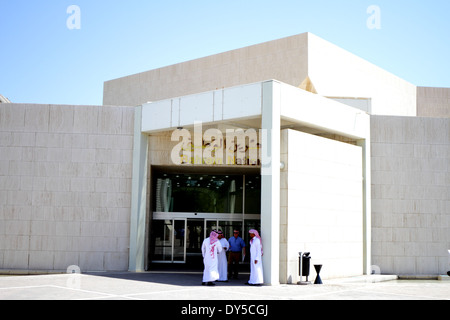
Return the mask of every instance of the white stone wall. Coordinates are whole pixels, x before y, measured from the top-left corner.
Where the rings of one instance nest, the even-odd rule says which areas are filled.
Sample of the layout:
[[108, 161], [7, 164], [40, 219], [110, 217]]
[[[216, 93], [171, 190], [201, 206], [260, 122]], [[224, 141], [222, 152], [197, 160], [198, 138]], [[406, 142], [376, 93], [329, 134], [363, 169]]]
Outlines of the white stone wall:
[[408, 275], [432, 275], [445, 274], [450, 270], [448, 249], [450, 245], [450, 119], [371, 116], [372, 134], [372, 263], [380, 268], [381, 273]]
[[450, 118], [450, 88], [423, 87], [417, 87], [417, 108], [418, 110], [417, 115], [420, 117], [443, 117]]
[[[189, 61], [104, 82], [103, 104], [108, 105], [138, 105], [161, 100], [273, 79], [295, 86], [300, 88], [308, 76], [317, 93], [322, 96], [338, 98], [358, 98], [371, 99], [370, 114], [417, 116], [417, 87], [361, 58], [310, 33], [303, 33], [292, 36]], [[369, 109], [366, 103], [361, 109]]]
[[371, 99], [371, 114], [382, 115], [392, 115], [417, 116], [417, 100], [416, 96], [417, 90], [416, 86], [361, 58], [310, 33], [308, 39], [308, 74], [318, 94], [329, 97], [366, 98]]
[[84, 271], [111, 270], [128, 270], [129, 228], [132, 162], [134, 108], [121, 107], [43, 105], [20, 104], [0, 104], [0, 270], [64, 270], [71, 265], [77, 265]]
[[245, 84], [274, 79], [291, 84], [297, 87], [304, 81], [307, 75], [307, 33], [302, 34], [263, 43], [173, 65], [105, 82], [103, 105], [138, 105], [181, 96], [193, 94]]
[[292, 130], [283, 130], [281, 147], [282, 161], [286, 163], [286, 168], [281, 171], [281, 258], [280, 269], [287, 283], [296, 283], [298, 279], [298, 252], [311, 252], [311, 273], [310, 280], [314, 281], [316, 275], [313, 264], [323, 264], [321, 276], [325, 279], [359, 275], [363, 275], [363, 219], [362, 148], [348, 144]]

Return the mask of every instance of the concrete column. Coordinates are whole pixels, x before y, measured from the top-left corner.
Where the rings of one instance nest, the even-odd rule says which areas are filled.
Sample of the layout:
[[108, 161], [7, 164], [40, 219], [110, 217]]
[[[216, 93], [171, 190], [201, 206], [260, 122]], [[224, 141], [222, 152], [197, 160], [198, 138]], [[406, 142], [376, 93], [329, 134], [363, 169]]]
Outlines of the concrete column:
[[272, 285], [280, 285], [280, 280], [279, 267], [280, 261], [280, 151], [280, 91], [279, 84], [273, 81], [263, 83], [262, 116], [262, 130], [261, 134], [262, 148], [261, 160], [262, 164], [261, 207], [261, 235], [263, 242], [263, 247], [264, 253], [263, 260], [264, 278], [265, 284]]
[[369, 131], [367, 139], [357, 141], [357, 145], [363, 148], [363, 217], [363, 274], [370, 275], [372, 271], [371, 256], [371, 157], [370, 134], [370, 120], [368, 124], [369, 128]]
[[134, 272], [141, 272], [145, 271], [145, 254], [146, 214], [147, 192], [148, 158], [148, 135], [142, 134], [141, 130], [142, 116], [142, 106], [136, 107], [135, 113], [133, 162], [132, 185], [131, 211], [130, 230], [130, 242], [129, 265], [129, 271]]

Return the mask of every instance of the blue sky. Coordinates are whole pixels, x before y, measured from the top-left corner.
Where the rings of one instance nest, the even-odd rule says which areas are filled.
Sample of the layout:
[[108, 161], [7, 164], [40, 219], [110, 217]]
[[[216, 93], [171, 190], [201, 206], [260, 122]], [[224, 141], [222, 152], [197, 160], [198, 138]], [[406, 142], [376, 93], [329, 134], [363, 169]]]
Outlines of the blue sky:
[[[311, 32], [369, 61], [418, 86], [450, 87], [450, 0], [339, 0], [276, 0], [157, 0], [106, 1], [102, 0], [42, 0], [38, 1], [20, 0], [0, 0], [0, 93], [9, 98], [12, 102], [31, 103], [101, 105], [103, 97], [103, 85], [104, 81], [209, 55], [305, 32]], [[66, 21], [73, 16], [66, 11], [71, 4], [80, 7], [80, 29], [69, 30]], [[381, 29], [368, 29], [367, 22], [372, 15], [366, 11], [373, 4], [380, 9]]]

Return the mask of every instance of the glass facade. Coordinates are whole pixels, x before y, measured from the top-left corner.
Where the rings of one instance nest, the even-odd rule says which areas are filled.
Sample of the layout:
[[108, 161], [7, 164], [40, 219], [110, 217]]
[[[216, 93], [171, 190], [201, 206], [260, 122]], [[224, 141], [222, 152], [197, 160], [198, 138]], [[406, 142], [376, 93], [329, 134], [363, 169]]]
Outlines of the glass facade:
[[215, 213], [227, 213], [234, 214], [239, 213], [256, 214], [260, 214], [261, 186], [261, 181], [260, 176], [254, 175], [213, 175], [191, 174], [171, 174], [159, 173], [156, 178], [154, 212], [176, 212]]
[[[233, 230], [239, 230], [243, 239], [248, 243], [248, 228], [260, 228], [261, 197], [261, 176], [254, 174], [243, 175], [223, 174], [219, 175], [154, 172], [153, 207], [154, 218], [151, 223], [149, 257], [151, 262], [162, 263], [182, 263], [194, 266], [202, 266], [201, 244], [206, 236], [207, 238], [212, 230], [223, 230], [226, 240], [233, 236]], [[197, 218], [197, 214], [203, 216]], [[194, 213], [196, 218], [192, 218]]]

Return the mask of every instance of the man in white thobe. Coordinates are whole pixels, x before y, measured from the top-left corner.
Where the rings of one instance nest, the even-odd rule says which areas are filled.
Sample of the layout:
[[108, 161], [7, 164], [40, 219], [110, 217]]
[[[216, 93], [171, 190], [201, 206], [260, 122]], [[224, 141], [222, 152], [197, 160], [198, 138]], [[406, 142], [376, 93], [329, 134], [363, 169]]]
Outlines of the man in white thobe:
[[204, 267], [203, 280], [202, 285], [215, 285], [214, 282], [219, 279], [218, 262], [218, 256], [221, 251], [222, 253], [222, 247], [218, 238], [218, 234], [214, 231], [210, 233], [210, 237], [205, 239], [202, 245], [202, 252], [204, 263], [205, 269]]
[[249, 231], [249, 233], [251, 238], [250, 243], [250, 262], [251, 270], [250, 278], [248, 282], [249, 285], [261, 285], [264, 283], [263, 276], [262, 255], [263, 257], [262, 240], [257, 231], [253, 229]]
[[219, 258], [218, 263], [219, 263], [218, 267], [219, 271], [219, 277], [218, 281], [223, 282], [227, 282], [228, 280], [228, 266], [227, 253], [229, 246], [229, 245], [228, 241], [224, 238], [223, 233], [222, 231], [218, 231], [219, 236], [219, 240], [221, 244], [223, 249], [221, 253], [219, 253]]

